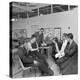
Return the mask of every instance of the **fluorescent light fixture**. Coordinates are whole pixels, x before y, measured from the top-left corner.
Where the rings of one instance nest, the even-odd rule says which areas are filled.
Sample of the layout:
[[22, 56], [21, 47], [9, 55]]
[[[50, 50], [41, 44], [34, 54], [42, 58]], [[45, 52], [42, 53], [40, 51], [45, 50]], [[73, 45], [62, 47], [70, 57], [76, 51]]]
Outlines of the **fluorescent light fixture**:
[[15, 18], [11, 19], [11, 21], [17, 21], [17, 19], [13, 19]]

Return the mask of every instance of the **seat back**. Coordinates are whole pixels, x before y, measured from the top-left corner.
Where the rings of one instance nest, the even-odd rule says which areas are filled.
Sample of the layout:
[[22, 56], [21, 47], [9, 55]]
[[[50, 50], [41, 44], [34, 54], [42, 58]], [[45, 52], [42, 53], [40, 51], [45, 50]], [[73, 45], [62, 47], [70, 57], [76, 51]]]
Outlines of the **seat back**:
[[32, 67], [24, 67], [24, 66], [19, 56], [18, 57], [20, 63], [20, 67], [21, 66], [23, 70], [30, 69]]
[[23, 70], [25, 68], [19, 56], [18, 57], [20, 64], [20, 65], [22, 68]]

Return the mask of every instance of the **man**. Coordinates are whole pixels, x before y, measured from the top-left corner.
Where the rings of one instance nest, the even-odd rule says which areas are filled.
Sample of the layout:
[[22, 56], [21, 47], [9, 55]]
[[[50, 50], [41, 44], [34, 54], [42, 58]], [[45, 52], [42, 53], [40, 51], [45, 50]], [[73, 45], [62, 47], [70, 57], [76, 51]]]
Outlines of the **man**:
[[67, 46], [65, 50], [65, 53], [71, 57], [72, 56], [76, 53], [78, 52], [78, 47], [76, 43], [73, 39], [73, 35], [74, 34], [70, 33], [68, 35], [68, 40], [69, 44]]
[[55, 58], [56, 53], [57, 55], [56, 43], [57, 45], [59, 50], [61, 50], [62, 42], [60, 42], [59, 43], [58, 38], [57, 39], [56, 37], [52, 39], [52, 43], [53, 41], [52, 46], [52, 57], [56, 60], [58, 58]]
[[[45, 75], [46, 74], [46, 75], [53, 75], [53, 71], [49, 68], [48, 63], [46, 61], [43, 55], [42, 55], [39, 53], [38, 45], [36, 41], [36, 36], [35, 35], [32, 35], [31, 39], [30, 40], [29, 42], [24, 44], [25, 51], [24, 52], [22, 52], [22, 55], [20, 57], [25, 65], [31, 65], [31, 66], [34, 65], [35, 66], [36, 65], [39, 69], [41, 71], [42, 75]], [[19, 53], [20, 54], [21, 52]], [[24, 54], [24, 55], [23, 55]], [[25, 56], [25, 57], [24, 57]]]
[[61, 49], [59, 50], [57, 45], [56, 44], [57, 50], [57, 54], [55, 56], [56, 58], [60, 58], [64, 56], [65, 56], [65, 52], [64, 51], [67, 45], [68, 41], [67, 38], [68, 40], [67, 34], [65, 32], [62, 37], [63, 41]]
[[76, 43], [73, 39], [73, 35], [74, 34], [70, 33], [68, 35], [68, 43], [64, 51], [65, 52], [65, 56], [64, 56], [56, 61], [58, 64], [65, 62], [65, 61], [73, 56], [75, 56], [73, 55], [78, 53], [78, 47]]
[[54, 46], [55, 48], [54, 52], [56, 52], [52, 54], [55, 54], [55, 59], [63, 57], [65, 55], [64, 51], [66, 47], [68, 41], [67, 38], [67, 34], [65, 33], [64, 32], [62, 37], [63, 41], [62, 44], [56, 39], [55, 41], [55, 38], [52, 40], [55, 46]]
[[43, 42], [44, 38], [44, 28], [40, 28], [40, 31], [33, 34], [36, 36], [37, 40], [37, 42], [39, 46], [40, 47]]

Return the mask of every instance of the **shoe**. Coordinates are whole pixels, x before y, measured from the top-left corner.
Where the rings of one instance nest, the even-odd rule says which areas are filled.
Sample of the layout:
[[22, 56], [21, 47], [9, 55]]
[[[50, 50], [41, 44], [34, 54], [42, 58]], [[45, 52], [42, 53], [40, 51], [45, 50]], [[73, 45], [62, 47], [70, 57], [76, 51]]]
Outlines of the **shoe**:
[[48, 75], [50, 76], [54, 75], [54, 73], [49, 67]]

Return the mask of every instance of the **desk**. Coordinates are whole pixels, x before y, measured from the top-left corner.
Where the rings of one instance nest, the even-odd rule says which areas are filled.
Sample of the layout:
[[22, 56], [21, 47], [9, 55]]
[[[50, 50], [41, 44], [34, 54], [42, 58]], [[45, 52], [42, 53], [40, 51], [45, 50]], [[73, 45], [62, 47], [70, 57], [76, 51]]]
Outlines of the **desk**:
[[41, 50], [41, 54], [44, 54], [44, 49], [48, 50], [47, 51], [47, 57], [50, 57], [52, 53], [52, 47], [50, 46], [46, 47], [39, 47]]

